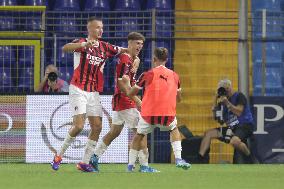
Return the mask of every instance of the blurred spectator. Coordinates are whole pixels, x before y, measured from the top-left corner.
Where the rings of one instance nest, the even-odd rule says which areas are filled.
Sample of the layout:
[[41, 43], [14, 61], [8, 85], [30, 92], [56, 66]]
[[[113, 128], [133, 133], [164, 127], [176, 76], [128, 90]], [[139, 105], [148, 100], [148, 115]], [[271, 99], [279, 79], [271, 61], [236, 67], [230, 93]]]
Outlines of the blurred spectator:
[[37, 88], [35, 92], [43, 92], [47, 93], [52, 92], [68, 92], [69, 87], [67, 82], [59, 78], [58, 77], [58, 70], [56, 66], [52, 64], [51, 64], [47, 66], [45, 70], [45, 76], [44, 78]]

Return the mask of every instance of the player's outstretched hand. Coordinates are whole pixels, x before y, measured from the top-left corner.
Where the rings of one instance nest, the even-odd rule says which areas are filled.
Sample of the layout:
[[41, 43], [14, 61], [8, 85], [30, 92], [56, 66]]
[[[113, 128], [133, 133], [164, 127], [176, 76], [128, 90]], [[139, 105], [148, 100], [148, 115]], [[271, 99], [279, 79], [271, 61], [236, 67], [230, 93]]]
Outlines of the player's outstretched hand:
[[128, 75], [123, 75], [122, 78], [122, 80], [126, 83], [130, 81], [130, 79]]
[[82, 41], [81, 46], [84, 47], [88, 48], [94, 45], [96, 45], [97, 41], [87, 39], [87, 42], [83, 42]]

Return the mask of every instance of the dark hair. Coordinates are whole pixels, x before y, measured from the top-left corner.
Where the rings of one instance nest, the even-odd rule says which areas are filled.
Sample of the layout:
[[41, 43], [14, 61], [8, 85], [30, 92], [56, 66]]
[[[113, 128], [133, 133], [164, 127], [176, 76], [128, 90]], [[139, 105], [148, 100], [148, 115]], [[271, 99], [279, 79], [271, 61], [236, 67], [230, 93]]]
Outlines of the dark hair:
[[128, 34], [128, 41], [131, 40], [142, 40], [144, 42], [145, 41], [145, 37], [140, 33], [136, 32], [132, 32]]
[[102, 21], [102, 19], [94, 16], [90, 17], [89, 17], [87, 21], [88, 23], [94, 21]]
[[162, 61], [166, 61], [168, 56], [168, 50], [166, 48], [162, 47], [157, 47], [157, 49], [156, 47], [154, 51], [154, 55], [158, 60]]

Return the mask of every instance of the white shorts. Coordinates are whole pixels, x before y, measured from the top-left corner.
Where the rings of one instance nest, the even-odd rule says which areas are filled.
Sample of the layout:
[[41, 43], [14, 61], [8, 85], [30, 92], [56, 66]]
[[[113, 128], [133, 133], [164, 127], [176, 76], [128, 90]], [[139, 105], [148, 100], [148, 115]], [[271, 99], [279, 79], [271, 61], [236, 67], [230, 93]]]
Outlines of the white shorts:
[[138, 123], [140, 116], [140, 115], [139, 111], [135, 108], [132, 108], [128, 109], [120, 111], [113, 111], [112, 116], [112, 124], [117, 125], [124, 125], [131, 129], [136, 128], [137, 128]]
[[70, 85], [69, 88], [69, 102], [71, 107], [72, 113], [72, 115], [86, 114], [88, 116], [98, 116], [102, 117], [102, 107], [99, 94], [98, 92], [90, 92], [84, 91], [77, 87], [73, 85]]
[[148, 123], [141, 117], [140, 118], [138, 123], [137, 132], [138, 134], [142, 134], [147, 135], [147, 134], [152, 132], [156, 126], [157, 127], [160, 128], [160, 131], [171, 131], [176, 128], [177, 124], [177, 121], [176, 116], [172, 123], [168, 126], [166, 126], [158, 124], [152, 125]]

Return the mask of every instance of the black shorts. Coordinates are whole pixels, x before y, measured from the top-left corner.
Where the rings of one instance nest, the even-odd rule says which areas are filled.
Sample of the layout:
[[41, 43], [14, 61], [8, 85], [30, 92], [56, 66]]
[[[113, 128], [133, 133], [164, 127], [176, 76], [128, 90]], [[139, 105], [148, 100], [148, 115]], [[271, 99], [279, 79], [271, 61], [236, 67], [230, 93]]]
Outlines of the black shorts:
[[[248, 138], [253, 134], [253, 124], [241, 124], [243, 125], [238, 125], [233, 128], [233, 136], [236, 136], [241, 139], [242, 142], [246, 143]], [[220, 131], [222, 136], [219, 138], [218, 139], [223, 142], [225, 141], [225, 137], [228, 127], [218, 127], [220, 128], [216, 128], [216, 130]]]

